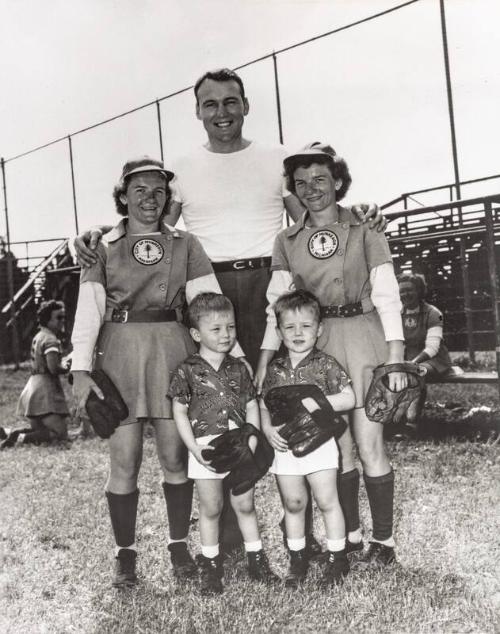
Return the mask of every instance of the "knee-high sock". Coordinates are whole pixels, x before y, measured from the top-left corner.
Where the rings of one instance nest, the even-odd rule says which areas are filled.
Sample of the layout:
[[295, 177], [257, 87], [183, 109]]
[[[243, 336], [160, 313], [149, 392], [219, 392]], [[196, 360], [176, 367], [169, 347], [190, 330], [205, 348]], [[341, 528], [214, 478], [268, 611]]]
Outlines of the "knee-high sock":
[[339, 472], [337, 480], [338, 492], [340, 504], [344, 515], [347, 534], [360, 529], [359, 506], [359, 485], [360, 479], [359, 472], [356, 468], [348, 472], [344, 473]]
[[373, 539], [377, 541], [383, 541], [388, 539], [392, 536], [393, 526], [393, 510], [394, 488], [394, 473], [392, 469], [389, 473], [376, 477], [371, 477], [364, 474], [364, 480], [367, 494], [370, 506], [373, 528]]
[[191, 515], [193, 491], [193, 480], [188, 480], [184, 483], [180, 484], [162, 483], [167, 508], [167, 512], [169, 527], [169, 535], [171, 540], [181, 540], [187, 538], [189, 530], [189, 524]]
[[139, 490], [137, 489], [129, 494], [117, 494], [107, 491], [106, 493], [111, 521], [116, 543], [118, 547], [125, 548], [131, 546], [135, 541], [135, 531]]

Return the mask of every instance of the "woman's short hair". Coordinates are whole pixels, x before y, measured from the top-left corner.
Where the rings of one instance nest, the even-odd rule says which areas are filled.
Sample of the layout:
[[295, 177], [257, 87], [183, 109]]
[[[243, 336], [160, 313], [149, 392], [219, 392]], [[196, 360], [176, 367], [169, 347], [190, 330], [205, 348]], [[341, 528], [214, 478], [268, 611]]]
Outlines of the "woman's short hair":
[[50, 320], [54, 311], [58, 310], [65, 309], [65, 305], [64, 302], [55, 300], [48, 300], [41, 303], [39, 308], [37, 314], [38, 321], [41, 326], [46, 326]]
[[339, 201], [344, 198], [352, 182], [352, 179], [346, 161], [342, 158], [338, 156], [332, 146], [318, 142], [314, 142], [307, 146], [308, 150], [312, 150], [317, 146], [321, 153], [315, 154], [298, 154], [287, 159], [285, 166], [285, 173], [288, 190], [295, 194], [294, 172], [301, 167], [307, 168], [314, 164], [326, 165], [335, 180], [341, 180], [341, 186], [336, 193], [336, 200]]
[[231, 302], [227, 297], [221, 294], [212, 292], [204, 292], [195, 296], [189, 305], [188, 310], [188, 314], [189, 326], [193, 328], [198, 328], [201, 317], [211, 313], [225, 313], [234, 312], [233, 304]]
[[284, 312], [289, 311], [297, 311], [305, 308], [313, 311], [316, 321], [321, 322], [321, 309], [319, 301], [313, 293], [303, 289], [297, 290], [283, 294], [278, 298], [273, 307], [274, 312], [276, 316], [277, 324], [279, 326]]
[[[162, 161], [146, 156], [128, 161], [124, 164], [120, 180], [114, 187], [112, 195], [114, 200], [117, 213], [122, 216], [127, 216], [128, 212], [127, 205], [123, 204], [120, 198], [121, 195], [126, 193], [129, 181], [135, 172], [133, 171], [144, 166], [150, 165], [155, 166], [161, 169], [165, 169]], [[164, 209], [164, 211], [167, 206], [171, 196], [171, 191], [168, 183], [171, 179], [165, 174], [163, 174], [165, 178], [167, 198]], [[124, 177], [123, 174], [129, 174]], [[158, 173], [162, 174], [159, 170]]]
[[404, 282], [409, 282], [413, 284], [418, 296], [419, 301], [423, 301], [427, 294], [427, 287], [424, 276], [420, 274], [415, 274], [411, 272], [403, 272], [397, 276], [398, 284]]

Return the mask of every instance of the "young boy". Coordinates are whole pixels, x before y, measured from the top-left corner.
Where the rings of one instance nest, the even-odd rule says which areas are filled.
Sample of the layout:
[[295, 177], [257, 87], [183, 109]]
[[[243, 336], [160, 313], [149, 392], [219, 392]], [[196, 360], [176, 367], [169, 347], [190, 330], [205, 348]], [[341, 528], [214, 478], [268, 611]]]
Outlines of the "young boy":
[[[271, 471], [275, 474], [284, 508], [287, 542], [290, 553], [290, 566], [284, 584], [294, 588], [307, 576], [308, 560], [305, 545], [305, 510], [308, 498], [306, 486], [307, 480], [324, 520], [327, 540], [328, 556], [322, 579], [325, 584], [338, 584], [349, 571], [345, 545], [345, 523], [338, 497], [337, 487], [338, 449], [334, 437], [302, 458], [295, 457], [276, 427], [272, 426], [269, 412], [262, 399], [261, 405], [262, 430], [276, 451]], [[300, 290], [280, 296], [274, 306], [277, 322], [277, 331], [287, 351], [286, 355], [276, 358], [270, 363], [263, 386], [262, 397], [273, 387], [298, 384], [316, 385], [321, 389], [336, 412], [344, 412], [353, 408], [355, 400], [349, 377], [333, 357], [318, 350], [315, 346], [318, 337], [322, 331], [319, 302], [309, 291]], [[310, 412], [320, 408], [313, 399], [304, 399], [303, 404]]]
[[[190, 335], [199, 345], [199, 352], [190, 356], [176, 369], [170, 384], [168, 394], [173, 400], [173, 414], [179, 432], [189, 451], [188, 468], [188, 477], [194, 479], [198, 492], [200, 517], [199, 521], [202, 553], [200, 559], [202, 594], [222, 593], [222, 567], [219, 555], [219, 520], [223, 505], [223, 478], [228, 474], [218, 474], [202, 456], [202, 451], [211, 440], [227, 430], [236, 428], [247, 422], [260, 427], [259, 410], [255, 392], [249, 373], [242, 361], [228, 355], [235, 342], [236, 336], [234, 312], [230, 300], [222, 295], [214, 293], [201, 293], [194, 298], [189, 307]], [[231, 504], [234, 509], [244, 541], [250, 577], [258, 581], [273, 582], [278, 579], [271, 571], [262, 547], [254, 505], [254, 489], [237, 496], [231, 495]]]
[[19, 398], [17, 414], [29, 419], [31, 427], [10, 432], [0, 445], [0, 450], [22, 444], [39, 444], [67, 438], [67, 419], [69, 412], [59, 376], [68, 372], [61, 364], [62, 352], [60, 337], [65, 333], [65, 307], [63, 302], [51, 300], [42, 303], [37, 313], [40, 329], [33, 339], [31, 347], [31, 375]]

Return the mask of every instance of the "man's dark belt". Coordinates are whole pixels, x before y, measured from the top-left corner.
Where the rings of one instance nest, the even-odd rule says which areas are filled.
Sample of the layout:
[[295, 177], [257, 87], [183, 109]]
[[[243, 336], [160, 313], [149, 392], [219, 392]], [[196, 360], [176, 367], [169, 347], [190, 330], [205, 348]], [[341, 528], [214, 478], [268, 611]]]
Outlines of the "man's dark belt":
[[343, 305], [330, 305], [321, 307], [321, 318], [342, 318], [355, 316], [370, 312], [374, 310], [374, 306], [370, 298], [366, 298], [359, 302]]
[[212, 266], [215, 272], [222, 272], [246, 270], [252, 270], [269, 267], [271, 264], [271, 257], [261, 257], [259, 258], [243, 259], [230, 261], [216, 262], [212, 262]]
[[107, 309], [105, 317], [105, 321], [116, 323], [152, 323], [161, 322], [180, 321], [181, 316], [177, 310], [173, 309], [163, 310], [159, 309], [138, 311], [114, 308], [116, 309]]

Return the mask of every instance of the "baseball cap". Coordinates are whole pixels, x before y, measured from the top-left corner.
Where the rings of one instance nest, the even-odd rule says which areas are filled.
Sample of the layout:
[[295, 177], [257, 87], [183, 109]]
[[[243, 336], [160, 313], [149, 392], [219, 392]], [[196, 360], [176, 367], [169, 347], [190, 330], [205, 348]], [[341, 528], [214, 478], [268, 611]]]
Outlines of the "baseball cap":
[[163, 162], [148, 156], [144, 156], [139, 158], [128, 161], [124, 164], [121, 176], [121, 181], [134, 174], [146, 172], [159, 172], [165, 175], [168, 183], [170, 181], [174, 178], [174, 173], [164, 168]]
[[293, 168], [293, 167], [297, 160], [303, 157], [319, 156], [326, 157], [333, 162], [336, 155], [335, 150], [330, 145], [320, 142], [313, 142], [305, 146], [300, 150], [289, 155], [284, 160], [284, 166], [286, 170]]

